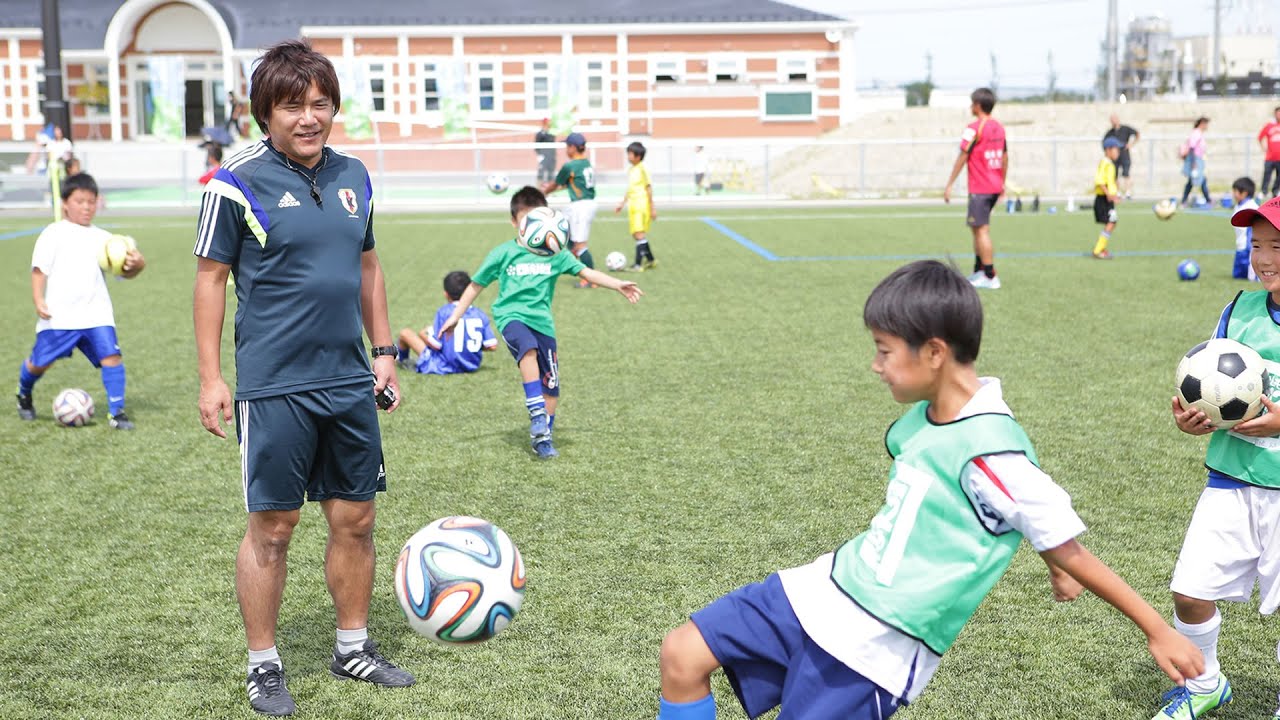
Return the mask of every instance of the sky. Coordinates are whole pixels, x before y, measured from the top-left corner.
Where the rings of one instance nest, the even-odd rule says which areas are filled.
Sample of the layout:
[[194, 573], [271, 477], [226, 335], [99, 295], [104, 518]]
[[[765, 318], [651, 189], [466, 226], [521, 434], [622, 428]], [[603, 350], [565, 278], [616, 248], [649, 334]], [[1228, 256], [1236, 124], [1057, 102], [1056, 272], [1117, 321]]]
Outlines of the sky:
[[[927, 77], [926, 54], [932, 53], [933, 81], [938, 87], [963, 89], [990, 83], [993, 54], [1001, 88], [1043, 88], [1048, 84], [1050, 51], [1059, 89], [1092, 89], [1106, 32], [1107, 0], [899, 0], [893, 4], [877, 0], [782, 0], [786, 3], [854, 20], [862, 26], [855, 34], [858, 87], [893, 87]], [[1118, 0], [1119, 35], [1121, 44], [1130, 17], [1162, 14], [1172, 22], [1174, 36], [1212, 34], [1214, 0]], [[1269, 26], [1280, 49], [1280, 3], [1275, 0], [1220, 0], [1225, 10], [1221, 29], [1225, 35], [1261, 24]], [[1254, 13], [1246, 12], [1251, 2]]]

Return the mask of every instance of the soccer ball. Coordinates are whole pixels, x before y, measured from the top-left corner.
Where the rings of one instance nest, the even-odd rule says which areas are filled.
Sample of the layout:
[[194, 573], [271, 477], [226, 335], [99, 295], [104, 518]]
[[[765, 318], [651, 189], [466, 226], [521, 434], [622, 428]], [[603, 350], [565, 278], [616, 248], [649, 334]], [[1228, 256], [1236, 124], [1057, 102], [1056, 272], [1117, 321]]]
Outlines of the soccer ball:
[[116, 275], [122, 275], [124, 271], [124, 265], [129, 251], [137, 248], [136, 243], [132, 237], [121, 235], [110, 235], [105, 240], [99, 258], [99, 264], [101, 269]]
[[85, 425], [94, 414], [94, 403], [91, 396], [84, 390], [76, 388], [62, 390], [54, 399], [52, 408], [55, 419], [65, 427], [79, 427]]
[[510, 184], [509, 178], [505, 175], [498, 173], [492, 173], [486, 179], [486, 185], [490, 192], [496, 194], [500, 194], [506, 191]]
[[1153, 207], [1153, 211], [1157, 218], [1164, 220], [1168, 220], [1176, 214], [1177, 210], [1177, 205], [1175, 201], [1171, 199], [1158, 201]]
[[552, 256], [559, 252], [567, 242], [569, 231], [569, 222], [562, 213], [547, 207], [537, 207], [529, 211], [524, 217], [520, 225], [517, 242], [529, 252], [544, 256]]
[[621, 271], [626, 265], [627, 259], [623, 253], [617, 251], [613, 251], [606, 256], [605, 263], [607, 268], [612, 271]]
[[395, 570], [395, 589], [401, 607], [413, 631], [441, 644], [475, 643], [491, 638], [508, 625], [521, 607], [525, 586], [525, 568], [519, 552], [505, 532], [486, 521], [474, 517], [456, 516], [436, 520], [414, 534], [401, 550]]
[[1200, 268], [1197, 262], [1192, 259], [1185, 259], [1178, 264], [1177, 269], [1178, 277], [1184, 281], [1192, 281], [1197, 279], [1200, 274]]
[[1207, 341], [1192, 348], [1180, 361], [1175, 374], [1176, 392], [1183, 406], [1202, 410], [1215, 428], [1228, 429], [1240, 422], [1256, 417], [1263, 409], [1262, 398], [1268, 391], [1270, 382], [1265, 363], [1256, 351], [1234, 340], [1220, 338]]

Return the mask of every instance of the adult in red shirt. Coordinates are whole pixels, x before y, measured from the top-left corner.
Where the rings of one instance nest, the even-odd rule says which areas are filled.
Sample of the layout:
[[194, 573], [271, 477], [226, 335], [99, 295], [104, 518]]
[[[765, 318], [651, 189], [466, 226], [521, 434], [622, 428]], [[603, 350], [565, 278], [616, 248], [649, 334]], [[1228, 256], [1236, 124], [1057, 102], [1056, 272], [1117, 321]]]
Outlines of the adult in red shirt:
[[[1280, 106], [1274, 110], [1275, 120], [1266, 124], [1259, 133], [1258, 139], [1265, 153], [1264, 171], [1262, 182], [1258, 189], [1258, 194], [1264, 196], [1268, 194], [1273, 197], [1280, 195]], [[1274, 181], [1271, 180], [1274, 172]]]
[[949, 203], [953, 185], [961, 170], [967, 166], [968, 180], [968, 204], [967, 223], [972, 232], [975, 257], [974, 272], [968, 279], [976, 288], [997, 289], [1002, 285], [994, 268], [994, 252], [989, 232], [990, 215], [1004, 191], [1004, 184], [1008, 168], [1008, 157], [1005, 130], [1001, 124], [990, 116], [996, 102], [996, 96], [990, 88], [979, 88], [971, 94], [971, 112], [977, 119], [966, 127], [962, 135], [960, 151], [943, 193], [944, 202]]

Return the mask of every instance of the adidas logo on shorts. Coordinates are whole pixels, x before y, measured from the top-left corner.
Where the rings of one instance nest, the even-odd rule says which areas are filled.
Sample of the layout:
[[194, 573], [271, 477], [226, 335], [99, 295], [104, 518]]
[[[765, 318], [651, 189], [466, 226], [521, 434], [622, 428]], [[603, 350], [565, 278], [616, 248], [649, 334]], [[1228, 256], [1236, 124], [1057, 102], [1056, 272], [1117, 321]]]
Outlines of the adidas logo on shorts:
[[301, 203], [295, 199], [290, 192], [286, 192], [280, 199], [278, 203], [278, 208], [293, 207], [301, 206]]

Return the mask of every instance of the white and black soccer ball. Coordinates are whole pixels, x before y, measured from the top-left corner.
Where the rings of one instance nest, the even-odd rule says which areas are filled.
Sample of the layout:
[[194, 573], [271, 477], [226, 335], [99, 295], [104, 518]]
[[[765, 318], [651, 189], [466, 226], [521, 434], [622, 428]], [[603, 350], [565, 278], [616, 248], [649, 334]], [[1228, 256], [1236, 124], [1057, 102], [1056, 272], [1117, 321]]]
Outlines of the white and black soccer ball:
[[551, 256], [557, 254], [568, 243], [569, 225], [567, 218], [559, 212], [548, 207], [537, 207], [526, 213], [520, 225], [517, 242], [529, 252], [543, 256]]
[[1239, 423], [1257, 416], [1263, 408], [1262, 397], [1268, 392], [1270, 380], [1265, 362], [1256, 351], [1234, 340], [1220, 338], [1207, 341], [1192, 348], [1179, 362], [1175, 377], [1177, 395], [1183, 406], [1202, 410], [1216, 429], [1228, 429]]
[[486, 177], [486, 185], [490, 192], [497, 194], [503, 193], [510, 187], [510, 181], [507, 175], [499, 173], [492, 173]]
[[1176, 201], [1169, 199], [1158, 201], [1153, 207], [1153, 212], [1158, 219], [1167, 220], [1171, 218], [1176, 214], [1178, 209]]
[[620, 271], [626, 267], [627, 259], [623, 253], [618, 251], [609, 252], [605, 259], [605, 263], [607, 268], [612, 271]]
[[509, 624], [522, 605], [525, 587], [525, 569], [520, 553], [504, 531], [480, 518], [455, 516], [436, 520], [414, 534], [401, 550], [395, 570], [396, 595], [410, 625], [414, 631], [436, 642], [448, 645], [480, 642], [493, 637]]
[[95, 410], [93, 399], [86, 391], [76, 388], [70, 388], [60, 391], [54, 400], [52, 409], [54, 418], [62, 425], [68, 427], [80, 427], [84, 425], [93, 417]]

